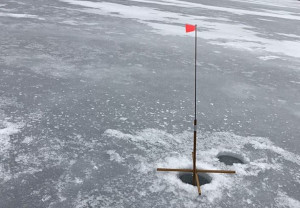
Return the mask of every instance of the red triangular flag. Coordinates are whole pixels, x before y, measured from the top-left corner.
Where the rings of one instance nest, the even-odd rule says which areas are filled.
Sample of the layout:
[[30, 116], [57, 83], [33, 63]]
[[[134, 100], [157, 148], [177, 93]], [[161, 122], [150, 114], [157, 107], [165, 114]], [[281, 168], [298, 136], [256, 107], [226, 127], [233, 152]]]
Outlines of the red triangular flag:
[[195, 25], [186, 24], [185, 26], [186, 30], [186, 33], [190, 32], [195, 31]]

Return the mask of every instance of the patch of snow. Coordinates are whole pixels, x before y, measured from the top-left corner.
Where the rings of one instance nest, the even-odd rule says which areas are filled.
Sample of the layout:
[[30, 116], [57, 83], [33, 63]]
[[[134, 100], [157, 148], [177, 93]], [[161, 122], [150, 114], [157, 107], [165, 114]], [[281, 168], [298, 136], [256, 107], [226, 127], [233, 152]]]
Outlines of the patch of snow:
[[[278, 11], [264, 9], [263, 11], [253, 11], [241, 9], [221, 7], [202, 4], [201, 3], [197, 3], [185, 1], [177, 0], [162, 0], [158, 1], [144, 0], [130, 0], [133, 1], [148, 3], [151, 3], [160, 5], [164, 5], [182, 7], [196, 8], [200, 8], [208, 10], [226, 12], [238, 15], [253, 15], [263, 17], [269, 17], [286, 19], [295, 20], [300, 20], [300, 16], [299, 16], [295, 13], [293, 13], [285, 11]], [[71, 0], [66, 0], [69, 1]]]
[[[300, 58], [300, 42], [298, 41], [279, 40], [261, 37], [260, 33], [255, 31], [256, 28], [241, 24], [231, 22], [225, 18], [211, 18], [200, 16], [189, 15], [165, 11], [149, 7], [131, 6], [121, 4], [104, 2], [97, 2], [74, 0], [60, 0], [64, 2], [89, 8], [90, 9], [82, 9], [78, 11], [84, 12], [133, 19], [149, 26], [154, 29], [153, 31], [163, 35], [169, 35], [188, 36], [193, 37], [194, 34], [190, 33], [186, 34], [184, 28], [184, 23], [194, 23], [199, 25], [200, 32], [198, 37], [204, 39], [209, 40], [208, 43], [237, 49], [261, 52], [263, 51]], [[194, 4], [206, 9], [210, 9], [214, 11], [229, 11], [241, 15], [246, 14], [284, 18], [296, 20], [300, 20], [300, 17], [286, 14], [274, 14], [262, 12], [258, 12], [225, 8], [218, 7], [206, 6], [196, 3], [177, 1], [163, 1], [169, 4], [184, 5], [190, 5], [194, 6]]]
[[300, 81], [289, 81], [292, 83], [296, 84], [300, 84]]
[[300, 39], [300, 36], [298, 35], [292, 34], [278, 33], [277, 34], [288, 37]]
[[277, 203], [277, 207], [282, 208], [299, 208], [300, 206], [300, 201], [286, 195], [287, 194], [283, 192], [279, 192], [278, 197], [275, 198], [275, 200]]
[[25, 137], [23, 141], [22, 142], [22, 143], [26, 144], [30, 144], [33, 140], [33, 137], [27, 137], [29, 136]]
[[264, 61], [276, 59], [281, 58], [277, 56], [260, 56], [259, 59], [264, 60]]
[[14, 134], [18, 133], [23, 126], [22, 124], [8, 122], [4, 122], [2, 125], [5, 127], [1, 129], [0, 130], [0, 156], [2, 156], [5, 154], [7, 154], [8, 150], [10, 150], [11, 147], [10, 136]]
[[231, 0], [229, 1], [240, 2], [250, 4], [255, 4], [259, 5], [276, 7], [289, 8], [298, 8], [298, 5], [296, 1], [292, 0], [287, 0], [283, 1], [279, 0]]
[[124, 162], [124, 158], [121, 157], [116, 151], [112, 150], [108, 150], [107, 153], [108, 154], [110, 155], [110, 160], [113, 161], [120, 163]]
[[72, 25], [78, 25], [78, 22], [73, 20], [65, 20], [59, 23], [65, 24]]
[[[4, 126], [4, 128], [1, 128], [0, 131], [0, 160], [5, 159], [9, 157], [9, 151], [12, 150], [13, 146], [12, 148], [11, 140], [10, 136], [19, 132], [24, 125], [20, 123], [4, 122], [3, 122], [1, 126]], [[6, 181], [11, 179], [12, 176], [9, 170], [8, 172], [6, 167], [5, 169], [3, 163], [0, 163], [0, 182]]]
[[6, 17], [21, 18], [28, 18], [35, 19], [44, 20], [44, 19], [37, 16], [38, 15], [24, 14], [8, 13], [6, 13], [0, 12], [0, 17]]

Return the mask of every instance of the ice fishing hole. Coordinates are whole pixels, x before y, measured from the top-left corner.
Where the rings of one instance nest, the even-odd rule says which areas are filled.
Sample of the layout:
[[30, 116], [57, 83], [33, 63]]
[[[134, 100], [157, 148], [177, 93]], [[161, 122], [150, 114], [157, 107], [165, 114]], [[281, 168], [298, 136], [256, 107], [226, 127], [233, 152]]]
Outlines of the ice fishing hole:
[[221, 163], [222, 162], [225, 163], [227, 165], [233, 165], [235, 163], [245, 164], [243, 157], [233, 153], [229, 153], [228, 152], [224, 153], [219, 153], [217, 156], [217, 157]]
[[[179, 179], [184, 183], [190, 184], [196, 186], [198, 185], [194, 184], [193, 183], [193, 174], [191, 173], [181, 173], [183, 174], [179, 174]], [[202, 185], [210, 183], [212, 180], [212, 179], [208, 174], [202, 173], [197, 173], [200, 185]]]

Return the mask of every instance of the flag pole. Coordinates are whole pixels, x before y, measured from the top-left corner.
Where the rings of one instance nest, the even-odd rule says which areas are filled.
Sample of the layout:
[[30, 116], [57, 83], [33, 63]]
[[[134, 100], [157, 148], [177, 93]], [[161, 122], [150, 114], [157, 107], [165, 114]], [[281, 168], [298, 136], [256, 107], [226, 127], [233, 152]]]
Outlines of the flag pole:
[[193, 162], [193, 169], [188, 169], [168, 168], [157, 168], [157, 171], [172, 171], [187, 172], [192, 173], [192, 184], [194, 184], [198, 189], [198, 194], [201, 195], [200, 182], [198, 177], [198, 173], [223, 173], [234, 174], [235, 172], [236, 171], [228, 170], [211, 170], [197, 169], [196, 164], [196, 149], [197, 129], [197, 116], [196, 111], [197, 113], [196, 106], [197, 102], [196, 95], [196, 86], [197, 76], [196, 78], [197, 72], [197, 25], [194, 25], [186, 24], [186, 33], [190, 32], [195, 31], [195, 90], [195, 104], [194, 108], [195, 106], [194, 131], [194, 145], [192, 154]]
[[195, 25], [195, 84], [195, 90], [194, 88], [195, 96], [195, 103], [194, 110], [195, 108], [194, 121], [194, 139], [193, 156], [193, 184], [195, 184], [195, 180], [197, 183], [197, 178], [196, 157], [196, 147], [197, 129], [197, 123], [196, 106], [196, 88], [196, 78], [197, 72], [196, 74], [197, 64], [197, 25]]
[[196, 75], [197, 61], [197, 25], [195, 25], [195, 120], [197, 120], [196, 113]]

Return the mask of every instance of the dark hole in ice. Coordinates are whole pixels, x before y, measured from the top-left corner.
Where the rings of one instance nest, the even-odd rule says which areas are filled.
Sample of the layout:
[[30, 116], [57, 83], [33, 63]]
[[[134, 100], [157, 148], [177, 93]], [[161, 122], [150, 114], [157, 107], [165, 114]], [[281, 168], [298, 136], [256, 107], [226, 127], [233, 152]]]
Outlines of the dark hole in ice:
[[[196, 186], [197, 186], [195, 181], [195, 184], [193, 184], [193, 174], [191, 173], [182, 173], [184, 174], [179, 174], [179, 178], [180, 178], [182, 182]], [[208, 174], [203, 173], [199, 173], [198, 176], [199, 181], [200, 185], [202, 185], [210, 183], [212, 179]]]
[[229, 155], [221, 154], [223, 155], [219, 155], [216, 157], [220, 160], [218, 161], [225, 163], [227, 165], [234, 165], [232, 164], [236, 163], [244, 164], [244, 161], [240, 158], [238, 158], [238, 156]]

